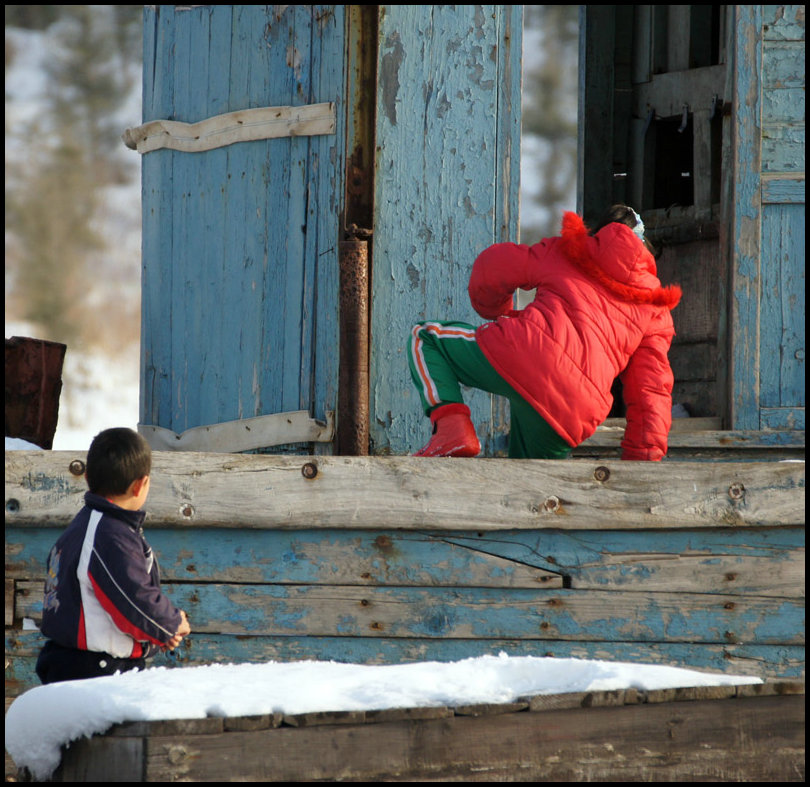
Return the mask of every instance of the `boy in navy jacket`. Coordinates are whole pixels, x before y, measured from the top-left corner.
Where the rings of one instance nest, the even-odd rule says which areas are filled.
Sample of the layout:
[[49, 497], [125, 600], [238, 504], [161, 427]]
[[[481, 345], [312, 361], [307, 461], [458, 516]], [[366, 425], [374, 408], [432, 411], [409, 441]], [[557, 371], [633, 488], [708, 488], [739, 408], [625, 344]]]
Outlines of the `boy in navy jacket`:
[[145, 667], [145, 660], [161, 649], [174, 649], [191, 630], [185, 612], [176, 608], [161, 590], [157, 562], [141, 531], [145, 513], [142, 508], [149, 492], [152, 452], [144, 439], [131, 429], [116, 428], [103, 431], [94, 438], [87, 455], [85, 505], [51, 550], [48, 560], [41, 631], [48, 639], [40, 653], [35, 670], [43, 683], [96, 677]]

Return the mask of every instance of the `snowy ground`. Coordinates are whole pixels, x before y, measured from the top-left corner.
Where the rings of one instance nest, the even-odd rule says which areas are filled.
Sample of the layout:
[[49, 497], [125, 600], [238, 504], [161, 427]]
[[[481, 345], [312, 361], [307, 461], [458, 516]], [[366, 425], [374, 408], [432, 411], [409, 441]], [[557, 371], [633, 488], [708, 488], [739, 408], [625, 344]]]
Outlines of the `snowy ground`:
[[763, 682], [758, 678], [710, 674], [664, 666], [569, 659], [511, 657], [504, 653], [448, 663], [428, 662], [398, 665], [376, 666], [307, 661], [303, 662], [204, 666], [178, 669], [154, 668], [142, 672], [36, 687], [15, 699], [6, 716], [5, 747], [18, 767], [25, 767], [38, 779], [46, 779], [59, 764], [60, 746], [84, 736], [100, 733], [119, 722], [258, 715], [274, 713], [295, 714], [319, 711], [373, 710], [509, 702], [528, 696], [632, 688], [644, 690], [712, 685], [737, 685]]

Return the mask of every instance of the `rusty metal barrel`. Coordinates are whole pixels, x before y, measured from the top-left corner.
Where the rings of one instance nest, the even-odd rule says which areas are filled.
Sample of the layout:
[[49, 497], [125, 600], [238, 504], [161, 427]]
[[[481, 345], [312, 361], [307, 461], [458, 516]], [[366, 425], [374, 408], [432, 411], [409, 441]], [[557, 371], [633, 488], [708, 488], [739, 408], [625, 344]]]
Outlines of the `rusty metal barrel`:
[[62, 369], [66, 348], [65, 344], [26, 337], [13, 337], [5, 340], [5, 436], [26, 440], [50, 451], [52, 447], [58, 419], [59, 402], [62, 386]]

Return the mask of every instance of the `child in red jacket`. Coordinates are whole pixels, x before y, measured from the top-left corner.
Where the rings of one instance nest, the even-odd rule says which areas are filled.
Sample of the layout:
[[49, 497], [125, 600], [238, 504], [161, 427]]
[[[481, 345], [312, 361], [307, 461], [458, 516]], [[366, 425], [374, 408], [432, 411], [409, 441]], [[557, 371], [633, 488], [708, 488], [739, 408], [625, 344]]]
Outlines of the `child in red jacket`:
[[[622, 459], [659, 461], [666, 453], [671, 416], [673, 377], [667, 355], [675, 331], [670, 313], [681, 297], [680, 287], [661, 287], [641, 218], [629, 206], [613, 205], [592, 234], [575, 213], [564, 214], [561, 236], [543, 240], [532, 246], [510, 243], [494, 244], [475, 259], [468, 289], [472, 306], [487, 322], [477, 328], [467, 323], [438, 321], [418, 323], [412, 330], [409, 345], [409, 366], [426, 414], [433, 424], [433, 436], [416, 456], [476, 456], [481, 447], [460, 390], [460, 383], [506, 397], [512, 409], [508, 456], [519, 458], [565, 458], [605, 420], [612, 406], [611, 388], [617, 376], [622, 379], [627, 421], [622, 447]], [[520, 312], [513, 309], [513, 295], [517, 288], [537, 291], [533, 301]]]

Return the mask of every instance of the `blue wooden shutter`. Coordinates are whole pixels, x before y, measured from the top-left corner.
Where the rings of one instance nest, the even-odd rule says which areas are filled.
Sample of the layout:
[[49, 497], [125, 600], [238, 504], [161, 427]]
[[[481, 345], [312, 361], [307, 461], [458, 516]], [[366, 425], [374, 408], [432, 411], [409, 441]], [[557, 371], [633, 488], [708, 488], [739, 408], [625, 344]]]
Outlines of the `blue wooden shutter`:
[[290, 411], [307, 411], [316, 419], [325, 419], [336, 408], [338, 341], [338, 216], [343, 177], [344, 6], [144, 6], [144, 121], [163, 119], [193, 123], [238, 110], [335, 102], [336, 133], [241, 142], [201, 153], [158, 150], [143, 155], [143, 242], [141, 422], [178, 433], [200, 426]]

